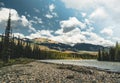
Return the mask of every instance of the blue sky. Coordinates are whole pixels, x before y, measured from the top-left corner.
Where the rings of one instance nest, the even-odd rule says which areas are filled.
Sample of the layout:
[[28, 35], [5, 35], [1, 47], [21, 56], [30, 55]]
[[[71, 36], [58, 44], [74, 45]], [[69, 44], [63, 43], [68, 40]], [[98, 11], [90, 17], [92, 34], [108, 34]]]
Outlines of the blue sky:
[[119, 0], [85, 0], [58, 0], [0, 0], [0, 34], [4, 33], [4, 31], [8, 17], [9, 9], [11, 9], [12, 18], [12, 29], [15, 36], [21, 35], [21, 38], [26, 37], [31, 39], [36, 38], [42, 37], [43, 38], [47, 38], [64, 43], [68, 44], [83, 43], [89, 43], [103, 45], [113, 45], [116, 41], [120, 41], [120, 34], [119, 36], [120, 28], [120, 11]]

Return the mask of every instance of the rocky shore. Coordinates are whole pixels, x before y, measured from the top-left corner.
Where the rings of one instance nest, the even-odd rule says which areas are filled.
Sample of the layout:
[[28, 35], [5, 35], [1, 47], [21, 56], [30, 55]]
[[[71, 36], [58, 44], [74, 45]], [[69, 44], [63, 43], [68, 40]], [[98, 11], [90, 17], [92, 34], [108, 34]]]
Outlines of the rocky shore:
[[120, 74], [118, 73], [102, 71], [95, 68], [90, 67], [76, 66], [71, 65], [57, 64], [44, 63], [37, 61], [32, 62], [27, 64], [19, 64], [5, 67], [1, 68], [0, 69], [0, 83], [120, 83]]

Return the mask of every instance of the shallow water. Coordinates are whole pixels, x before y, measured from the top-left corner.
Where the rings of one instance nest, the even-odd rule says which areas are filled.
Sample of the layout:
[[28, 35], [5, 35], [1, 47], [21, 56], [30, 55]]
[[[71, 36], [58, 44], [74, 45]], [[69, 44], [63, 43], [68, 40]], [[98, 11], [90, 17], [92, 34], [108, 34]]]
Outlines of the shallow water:
[[57, 63], [62, 64], [70, 64], [74, 65], [83, 66], [95, 67], [102, 70], [110, 71], [115, 72], [119, 72], [120, 74], [120, 62], [108, 62], [104, 61], [90, 60], [39, 60], [42, 62]]

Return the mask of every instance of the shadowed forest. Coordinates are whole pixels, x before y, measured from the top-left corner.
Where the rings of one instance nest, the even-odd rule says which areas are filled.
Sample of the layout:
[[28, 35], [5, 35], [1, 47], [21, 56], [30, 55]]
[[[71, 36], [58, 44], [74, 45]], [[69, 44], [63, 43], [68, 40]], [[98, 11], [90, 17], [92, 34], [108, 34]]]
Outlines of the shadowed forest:
[[120, 63], [120, 44], [119, 46], [118, 42], [116, 42], [116, 46], [112, 47], [106, 49], [106, 48], [99, 49], [98, 54], [98, 60], [101, 61], [119, 61]]

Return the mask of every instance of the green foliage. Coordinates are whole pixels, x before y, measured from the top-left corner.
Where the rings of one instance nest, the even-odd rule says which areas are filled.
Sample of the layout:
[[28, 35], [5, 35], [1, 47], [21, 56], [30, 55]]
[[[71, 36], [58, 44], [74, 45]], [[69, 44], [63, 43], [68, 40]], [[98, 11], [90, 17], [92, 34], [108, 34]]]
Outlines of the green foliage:
[[41, 57], [43, 58], [41, 59], [96, 59], [97, 57], [93, 55], [86, 53], [81, 54], [75, 53], [66, 53], [55, 51], [41, 51], [42, 55], [45, 55]]
[[[114, 47], [110, 47], [109, 50], [106, 51], [103, 47], [103, 49], [98, 51], [98, 60], [105, 61], [119, 61], [120, 63], [120, 44], [119, 46], [118, 42], [116, 42], [116, 46]], [[101, 52], [102, 52], [102, 53], [101, 54]]]
[[[25, 41], [21, 39], [20, 38], [16, 39], [14, 37], [12, 38], [11, 39], [10, 45], [11, 44], [10, 50], [11, 48], [10, 53], [10, 61], [7, 62], [10, 64], [16, 62], [14, 63], [18, 62], [13, 60], [15, 59], [16, 60], [18, 58], [23, 58], [38, 59], [95, 59], [96, 57], [97, 56], [87, 53], [81, 53], [83, 54], [75, 53], [68, 53], [56, 51], [46, 50], [41, 50], [39, 46], [39, 45]], [[0, 52], [0, 59], [2, 59], [1, 57], [4, 56], [5, 58], [5, 55], [1, 53], [4, 52], [2, 51], [6, 52], [3, 48], [3, 43], [1, 42], [5, 42], [1, 40], [0, 43], [0, 50], [1, 48]]]
[[102, 57], [101, 50], [102, 49], [99, 49], [98, 54], [98, 60], [101, 60], [101, 55]]
[[8, 60], [10, 61], [7, 63], [4, 63], [1, 59], [0, 62], [0, 67], [8, 66], [18, 64], [26, 64], [30, 62], [34, 61], [34, 59], [22, 58], [19, 58], [15, 59]]

